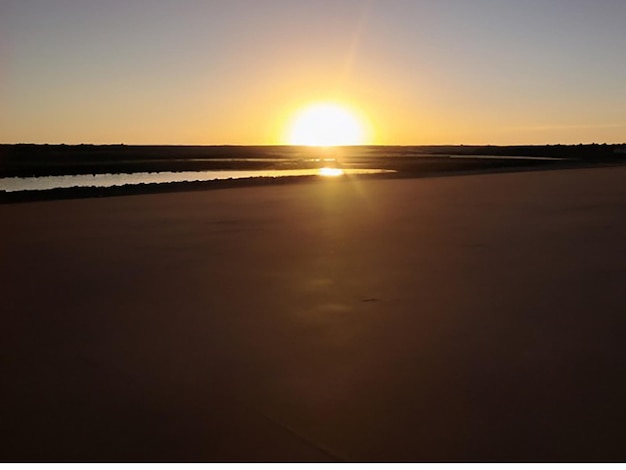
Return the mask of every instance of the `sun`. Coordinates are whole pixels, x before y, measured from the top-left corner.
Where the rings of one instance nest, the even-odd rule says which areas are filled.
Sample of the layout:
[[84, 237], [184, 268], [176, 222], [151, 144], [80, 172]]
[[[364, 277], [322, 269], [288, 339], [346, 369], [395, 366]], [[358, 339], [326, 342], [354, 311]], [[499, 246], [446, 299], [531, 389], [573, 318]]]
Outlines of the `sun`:
[[289, 129], [287, 139], [289, 144], [294, 145], [317, 146], [324, 146], [361, 145], [366, 143], [367, 138], [364, 123], [357, 116], [356, 112], [351, 111], [348, 107], [332, 103], [318, 103], [307, 106], [296, 114]]

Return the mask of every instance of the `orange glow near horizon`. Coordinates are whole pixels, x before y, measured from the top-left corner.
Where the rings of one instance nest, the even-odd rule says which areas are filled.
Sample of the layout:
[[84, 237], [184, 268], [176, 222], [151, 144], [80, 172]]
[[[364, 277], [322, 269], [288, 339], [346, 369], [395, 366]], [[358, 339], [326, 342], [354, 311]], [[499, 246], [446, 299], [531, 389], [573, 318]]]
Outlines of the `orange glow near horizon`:
[[287, 144], [298, 145], [326, 147], [348, 145], [361, 145], [369, 143], [371, 138], [363, 118], [355, 111], [346, 106], [333, 103], [317, 103], [305, 107], [296, 114], [289, 126], [285, 140]]

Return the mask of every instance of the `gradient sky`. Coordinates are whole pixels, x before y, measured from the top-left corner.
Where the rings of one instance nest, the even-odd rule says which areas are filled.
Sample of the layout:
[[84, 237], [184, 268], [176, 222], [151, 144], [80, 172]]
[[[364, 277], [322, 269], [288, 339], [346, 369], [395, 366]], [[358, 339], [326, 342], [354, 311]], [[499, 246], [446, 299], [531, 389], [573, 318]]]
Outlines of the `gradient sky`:
[[367, 115], [377, 144], [491, 144], [626, 142], [626, 0], [1, 0], [0, 5], [0, 142], [168, 144], [282, 144], [286, 126], [297, 109], [311, 101], [335, 100], [352, 105]]

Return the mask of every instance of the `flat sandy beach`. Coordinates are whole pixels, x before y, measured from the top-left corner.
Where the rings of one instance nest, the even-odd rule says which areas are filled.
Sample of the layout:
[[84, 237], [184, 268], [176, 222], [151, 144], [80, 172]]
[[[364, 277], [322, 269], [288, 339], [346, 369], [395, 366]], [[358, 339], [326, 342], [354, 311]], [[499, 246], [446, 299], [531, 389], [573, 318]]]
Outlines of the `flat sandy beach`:
[[585, 461], [626, 460], [626, 167], [440, 177], [427, 179], [326, 181], [289, 185], [0, 205], [1, 234], [2, 374], [0, 461]]

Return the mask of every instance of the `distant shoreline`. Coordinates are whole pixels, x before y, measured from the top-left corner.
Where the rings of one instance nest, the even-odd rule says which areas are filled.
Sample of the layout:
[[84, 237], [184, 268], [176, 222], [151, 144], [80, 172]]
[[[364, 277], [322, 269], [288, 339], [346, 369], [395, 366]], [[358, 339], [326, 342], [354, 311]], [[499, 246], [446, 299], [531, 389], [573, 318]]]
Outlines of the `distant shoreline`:
[[[467, 165], [462, 165], [434, 168], [427, 170], [406, 169], [390, 173], [336, 177], [331, 179], [321, 176], [303, 176], [265, 177], [200, 181], [195, 181], [118, 186], [105, 188], [89, 187], [62, 188], [39, 191], [0, 192], [0, 204], [7, 204], [44, 201], [156, 194], [214, 190], [314, 183], [322, 184], [341, 183], [355, 178], [359, 180], [425, 178], [521, 172], [572, 169], [585, 169], [612, 166], [622, 166], [625, 162], [615, 162], [595, 163], [572, 161], [539, 160], [535, 161], [523, 160], [504, 160], [487, 159], [483, 165], [476, 165], [472, 168]], [[458, 158], [449, 160], [453, 162], [459, 162]], [[476, 163], [473, 159], [470, 163]]]
[[[286, 170], [335, 166], [347, 169], [375, 168], [395, 171], [393, 174], [359, 176], [359, 178], [408, 178], [485, 173], [620, 165], [626, 163], [626, 145], [614, 144], [523, 146], [362, 146], [326, 148], [280, 146], [165, 146], [12, 144], [0, 146], [0, 178], [117, 173], [201, 171], [214, 170]], [[41, 191], [0, 192], [0, 203], [61, 199], [85, 198], [154, 193], [205, 190], [298, 183], [315, 181], [321, 177], [253, 178], [158, 184], [146, 184], [108, 188], [72, 188]]]
[[417, 165], [423, 167], [426, 158], [439, 159], [451, 156], [476, 157], [523, 157], [573, 159], [588, 162], [612, 162], [626, 160], [626, 144], [610, 144], [517, 146], [355, 146], [327, 148], [284, 146], [169, 146], [93, 145], [68, 145], [17, 144], [13, 145], [0, 145], [0, 177], [16, 177], [104, 173], [124, 173], [170, 171], [238, 170], [310, 168], [315, 159], [333, 159], [349, 167], [378, 167], [386, 169], [402, 170]]

